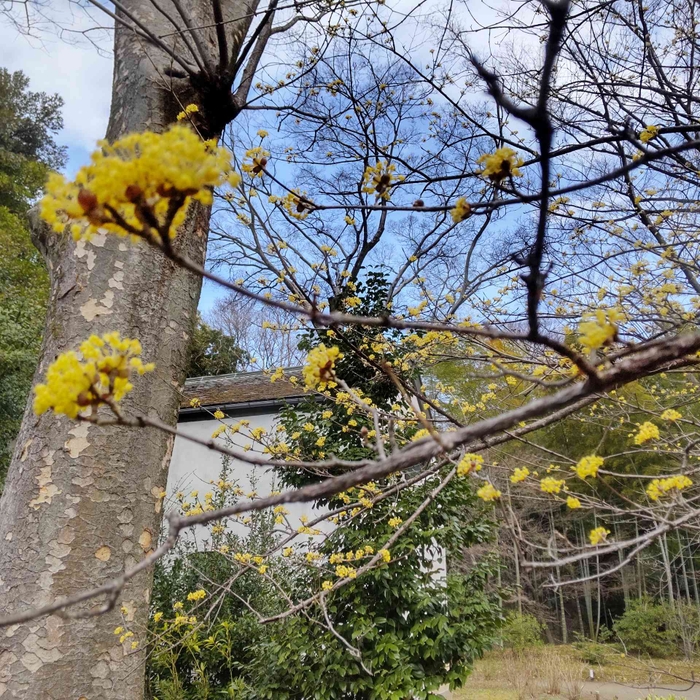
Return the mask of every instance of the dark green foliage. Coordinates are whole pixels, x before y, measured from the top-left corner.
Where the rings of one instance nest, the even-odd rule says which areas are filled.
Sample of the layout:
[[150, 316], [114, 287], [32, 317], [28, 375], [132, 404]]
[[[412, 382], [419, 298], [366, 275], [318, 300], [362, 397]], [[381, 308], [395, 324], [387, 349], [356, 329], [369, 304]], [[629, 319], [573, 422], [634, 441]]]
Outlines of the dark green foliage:
[[[324, 615], [315, 607], [308, 616], [299, 616], [272, 634], [252, 670], [255, 693], [251, 697], [299, 700], [312, 697], [321, 700], [432, 698], [443, 683], [460, 688], [474, 662], [490, 645], [500, 621], [500, 610], [496, 600], [485, 592], [485, 577], [490, 571], [486, 562], [476, 567], [467, 575], [448, 575], [446, 579], [432, 571], [440, 554], [437, 544], [452, 551], [487, 540], [491, 531], [470, 489], [461, 481], [449, 486], [392, 547], [390, 564], [373, 569], [328, 596], [328, 614], [335, 630], [359, 651], [363, 665], [332, 632], [323, 629]], [[366, 513], [335, 531], [324, 548], [325, 552], [357, 550], [369, 545], [376, 551], [390, 535], [389, 515], [407, 518], [435, 485], [435, 481], [404, 491], [398, 499], [382, 501]]]
[[[388, 340], [398, 341], [404, 333], [398, 330], [365, 328], [356, 325], [328, 330], [324, 328], [312, 330], [303, 336], [299, 346], [301, 350], [307, 351], [322, 342], [329, 346], [337, 344], [344, 356], [336, 365], [336, 374], [350, 386], [371, 393], [376, 405], [385, 408], [396, 400], [397, 388], [387, 375], [366, 359], [372, 350], [362, 346], [371, 343], [373, 337], [380, 331]], [[368, 273], [364, 281], [354, 280], [356, 289], [352, 291], [346, 286], [342, 296], [337, 297], [331, 301], [331, 309], [342, 307], [344, 299], [352, 295], [360, 299], [360, 304], [352, 308], [343, 308], [345, 312], [360, 316], [379, 317], [390, 315], [388, 305], [389, 284], [385, 275], [380, 269]], [[398, 356], [390, 353], [383, 356], [385, 362], [394, 362]], [[404, 374], [404, 381], [411, 382], [417, 378], [417, 374]]]
[[62, 103], [60, 96], [29, 92], [27, 78], [20, 72], [12, 73], [0, 68], [0, 491], [10, 458], [14, 439], [19, 428], [40, 349], [48, 291], [48, 276], [42, 260], [30, 239], [26, 217], [26, 213], [43, 185], [48, 169], [62, 165], [65, 159], [64, 150], [55, 143], [53, 135], [62, 125], [60, 110]]
[[37, 196], [43, 186], [48, 169], [61, 167], [65, 161], [65, 148], [57, 145], [52, 136], [62, 128], [61, 109], [64, 103], [60, 96], [28, 91], [29, 79], [21, 72], [10, 73], [5, 69], [0, 69], [0, 206], [6, 207], [13, 212], [26, 212], [33, 198]]
[[186, 376], [190, 377], [207, 376], [214, 376], [236, 372], [239, 364], [245, 357], [245, 351], [238, 346], [235, 339], [219, 330], [211, 327], [198, 315], [190, 346], [190, 355]]
[[674, 655], [678, 650], [679, 639], [673, 623], [673, 611], [667, 603], [658, 603], [646, 598], [630, 601], [626, 611], [614, 624], [613, 628], [627, 650], [632, 653], [636, 653], [658, 658], [662, 658]]
[[500, 639], [504, 647], [512, 649], [518, 652], [524, 651], [528, 648], [542, 645], [543, 626], [535, 616], [527, 613], [521, 614], [515, 611], [508, 614], [500, 634]]

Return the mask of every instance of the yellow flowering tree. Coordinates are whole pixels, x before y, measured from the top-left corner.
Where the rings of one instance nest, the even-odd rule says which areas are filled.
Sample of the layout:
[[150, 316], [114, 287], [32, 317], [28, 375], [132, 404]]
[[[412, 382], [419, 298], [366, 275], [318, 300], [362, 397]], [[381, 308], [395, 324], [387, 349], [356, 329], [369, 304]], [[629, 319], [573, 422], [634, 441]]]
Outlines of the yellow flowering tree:
[[[328, 600], [362, 588], [362, 581], [391, 571], [406, 535], [420, 518], [440, 519], [439, 500], [457, 492], [505, 523], [519, 568], [553, 570], [557, 591], [568, 581], [586, 586], [657, 546], [664, 563], [669, 600], [676, 600], [668, 540], [696, 518], [698, 312], [697, 173], [689, 160], [695, 148], [695, 103], [679, 86], [694, 85], [681, 1], [651, 8], [605, 6], [625, 71], [611, 69], [599, 24], [568, 24], [569, 2], [548, 3], [544, 54], [498, 56], [495, 65], [480, 62], [448, 16], [449, 49], [435, 48], [435, 74], [424, 75], [388, 28], [394, 10], [382, 4], [363, 17], [352, 3], [308, 17], [300, 5], [290, 21], [277, 25], [273, 3], [254, 26], [254, 13], [237, 14], [227, 4], [190, 1], [172, 17], [128, 5], [117, 20], [117, 82], [108, 139], [73, 179], [52, 176], [41, 210], [47, 225], [35, 233], [52, 269], [52, 304], [35, 396], [37, 415], [26, 414], [0, 510], [0, 570], [9, 594], [0, 624], [13, 627], [9, 692], [42, 695], [57, 682], [66, 696], [138, 697], [142, 683], [130, 668], [145, 624], [150, 566], [170, 552], [182, 531], [197, 524], [223, 529], [226, 517], [250, 522], [250, 512], [269, 511], [287, 538], [279, 556], [293, 556], [298, 538], [321, 537], [320, 523], [333, 517], [338, 539], [374, 528], [384, 539], [330, 553], [309, 545], [303, 561], [326, 568], [302, 600], [293, 601], [278, 619], [308, 614], [355, 659], [363, 655], [333, 624]], [[218, 508], [212, 492], [191, 494], [182, 513], [169, 515], [169, 537], [156, 543], [178, 395], [202, 277], [251, 304], [260, 327], [300, 339], [307, 358], [301, 378], [269, 365], [271, 381], [300, 382], [317, 404], [312, 413], [273, 434], [211, 414], [218, 425], [206, 447], [255, 466], [274, 458], [288, 476], [286, 492], [256, 494]], [[305, 20], [323, 29], [293, 64], [263, 72], [259, 62], [269, 37]], [[291, 527], [285, 503], [322, 500], [335, 506], [332, 514]], [[244, 573], [271, 578], [275, 568], [264, 552], [223, 551]], [[199, 622], [187, 606], [214, 604], [203, 586], [172, 606], [177, 628]], [[246, 105], [269, 115], [232, 132], [225, 127]], [[204, 265], [212, 201], [217, 208], [212, 254], [217, 272]], [[106, 596], [104, 625], [81, 619], [98, 597]], [[380, 514], [390, 500], [420, 494], [405, 512]], [[491, 94], [489, 106], [477, 105], [465, 89], [478, 81]], [[528, 36], [544, 27], [534, 13], [511, 28]], [[50, 661], [38, 665], [24, 653], [32, 638]], [[77, 616], [55, 636], [55, 613], [66, 609]], [[671, 80], [653, 71], [660, 41]], [[284, 668], [276, 692], [294, 685], [296, 668]], [[367, 690], [370, 676], [358, 661], [358, 689]], [[627, 75], [642, 75], [640, 90], [628, 90]], [[91, 674], [103, 658], [113, 659], [106, 674]], [[283, 320], [263, 318], [269, 307]]]

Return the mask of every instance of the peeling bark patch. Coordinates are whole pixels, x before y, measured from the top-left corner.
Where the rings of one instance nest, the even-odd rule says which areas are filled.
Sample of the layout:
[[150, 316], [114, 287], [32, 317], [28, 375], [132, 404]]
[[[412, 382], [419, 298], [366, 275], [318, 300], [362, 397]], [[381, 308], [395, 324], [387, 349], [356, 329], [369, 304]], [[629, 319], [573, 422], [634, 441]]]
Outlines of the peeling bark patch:
[[25, 462], [28, 456], [30, 446], [33, 442], [33, 438], [29, 438], [23, 445], [20, 460], [21, 462]]
[[86, 264], [89, 271], [93, 270], [96, 257], [96, 253], [92, 250], [87, 250], [86, 246], [86, 242], [83, 238], [76, 243], [76, 247], [74, 253], [75, 256], [80, 259], [86, 256]]
[[163, 501], [166, 495], [165, 490], [161, 487], [155, 487], [151, 488], [151, 493], [155, 499], [154, 512], [157, 514], [161, 512]]
[[87, 440], [87, 436], [90, 425], [87, 423], [82, 423], [69, 431], [68, 434], [74, 436], [74, 437], [65, 442], [65, 448], [69, 453], [71, 458], [75, 459], [80, 456], [81, 452], [85, 450], [90, 444]]
[[95, 557], [99, 560], [104, 562], [108, 561], [111, 557], [111, 550], [108, 546], [104, 545], [98, 549], [95, 553]]
[[52, 467], [50, 463], [49, 465], [40, 469], [39, 474], [35, 479], [39, 487], [39, 492], [38, 496], [30, 501], [29, 506], [35, 510], [39, 508], [41, 504], [51, 504], [52, 498], [61, 492], [52, 482]]
[[36, 655], [31, 653], [26, 653], [28, 654], [23, 655], [20, 660], [24, 667], [32, 673], [34, 673], [43, 666], [42, 662]]
[[101, 302], [103, 306], [109, 309], [113, 306], [114, 298], [114, 292], [110, 290], [107, 290], [102, 298]]
[[42, 663], [53, 663], [62, 658], [63, 654], [58, 647], [46, 648], [46, 640], [43, 640], [35, 634], [31, 632], [22, 643], [22, 646], [30, 653], [37, 657]]
[[94, 299], [90, 299], [80, 307], [80, 312], [84, 319], [90, 323], [98, 316], [103, 315], [108, 315], [112, 313], [111, 309], [106, 306], [100, 306], [98, 302]]
[[123, 285], [124, 273], [123, 271], [117, 271], [112, 278], [108, 279], [108, 286], [111, 288], [122, 290], [124, 289]]
[[144, 552], [148, 552], [151, 548], [152, 542], [152, 534], [149, 529], [145, 529], [141, 534], [139, 538], [139, 543], [144, 551]]

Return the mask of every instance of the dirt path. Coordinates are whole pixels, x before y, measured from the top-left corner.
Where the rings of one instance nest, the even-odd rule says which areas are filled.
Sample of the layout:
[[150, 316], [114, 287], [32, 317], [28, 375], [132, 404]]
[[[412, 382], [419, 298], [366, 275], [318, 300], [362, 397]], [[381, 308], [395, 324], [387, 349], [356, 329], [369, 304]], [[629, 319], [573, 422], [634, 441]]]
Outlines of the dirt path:
[[673, 695], [679, 700], [683, 698], [687, 700], [700, 700], [700, 686], [696, 686], [686, 691], [687, 686], [675, 688], [671, 686], [656, 689], [640, 688], [632, 688], [614, 683], [594, 682], [585, 682], [583, 696], [584, 700], [637, 700], [645, 698], [651, 693], [663, 698]]

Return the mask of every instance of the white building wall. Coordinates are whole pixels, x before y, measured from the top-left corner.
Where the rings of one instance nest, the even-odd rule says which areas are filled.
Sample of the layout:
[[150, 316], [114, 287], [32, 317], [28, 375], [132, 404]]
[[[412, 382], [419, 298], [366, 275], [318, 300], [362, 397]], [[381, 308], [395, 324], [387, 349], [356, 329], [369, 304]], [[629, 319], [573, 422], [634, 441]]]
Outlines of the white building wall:
[[[187, 494], [197, 490], [201, 501], [206, 492], [212, 490], [212, 482], [219, 481], [223, 456], [207, 448], [178, 436], [175, 440], [166, 490], [165, 513], [177, 507], [176, 492]], [[252, 482], [256, 480], [255, 489], [259, 496], [267, 496], [273, 489], [281, 490], [280, 486], [275, 484], [275, 471], [273, 467], [255, 466], [237, 460], [231, 460], [229, 480], [248, 493], [253, 490]], [[214, 431], [221, 422], [211, 418], [200, 420], [183, 421], [178, 426], [178, 431], [202, 439], [210, 439]], [[276, 412], [242, 414], [226, 418], [222, 421], [229, 425], [245, 419], [250, 422], [248, 430], [260, 427], [272, 433], [276, 422]], [[293, 503], [285, 506], [289, 511], [288, 519], [294, 528], [300, 525], [300, 517], [305, 514], [312, 520], [322, 512], [311, 504]], [[233, 444], [227, 441], [221, 444], [243, 451], [243, 446], [252, 443], [251, 439], [240, 433], [232, 437]], [[229, 526], [238, 534], [245, 535], [245, 526], [234, 523]], [[204, 535], [205, 529], [200, 527], [198, 535]]]

